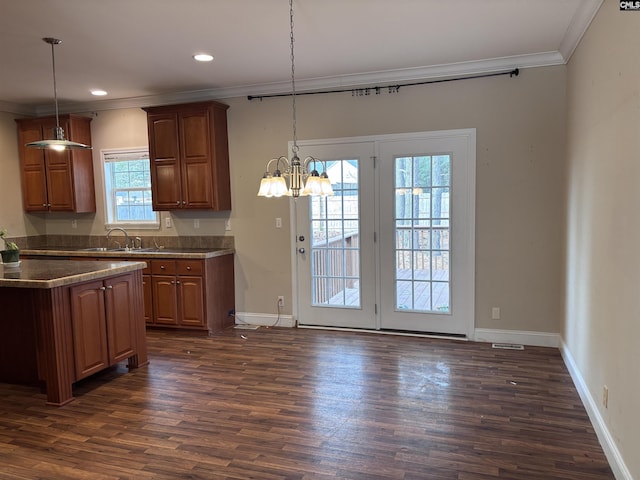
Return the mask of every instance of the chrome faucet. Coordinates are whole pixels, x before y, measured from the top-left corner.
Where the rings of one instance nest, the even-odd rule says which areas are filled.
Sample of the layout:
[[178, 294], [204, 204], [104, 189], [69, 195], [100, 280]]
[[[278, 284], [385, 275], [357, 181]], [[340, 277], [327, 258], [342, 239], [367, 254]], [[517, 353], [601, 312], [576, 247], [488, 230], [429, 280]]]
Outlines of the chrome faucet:
[[[117, 230], [122, 232], [125, 236], [125, 249], [129, 249], [130, 248], [129, 243], [129, 236], [125, 229], [120, 227], [116, 227], [112, 228], [108, 231], [106, 236], [107, 240], [107, 246], [108, 246], [110, 238], [111, 235], [113, 231]], [[117, 241], [116, 244], [117, 242], [120, 247], [120, 245]]]

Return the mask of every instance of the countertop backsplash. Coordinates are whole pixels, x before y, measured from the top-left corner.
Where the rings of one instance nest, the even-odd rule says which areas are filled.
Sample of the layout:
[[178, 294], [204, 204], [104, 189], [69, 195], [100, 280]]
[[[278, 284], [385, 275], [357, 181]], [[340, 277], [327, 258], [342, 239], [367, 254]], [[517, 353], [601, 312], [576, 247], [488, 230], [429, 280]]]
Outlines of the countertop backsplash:
[[[142, 246], [146, 248], [160, 247], [169, 248], [212, 248], [217, 249], [224, 248], [235, 249], [234, 236], [157, 236], [129, 235], [131, 240], [137, 237], [142, 238]], [[106, 235], [37, 235], [39, 236], [17, 237], [12, 239], [22, 249], [31, 249], [47, 247], [70, 247], [79, 248], [110, 247], [114, 244], [107, 245]], [[111, 240], [121, 242], [123, 237], [117, 232]]]

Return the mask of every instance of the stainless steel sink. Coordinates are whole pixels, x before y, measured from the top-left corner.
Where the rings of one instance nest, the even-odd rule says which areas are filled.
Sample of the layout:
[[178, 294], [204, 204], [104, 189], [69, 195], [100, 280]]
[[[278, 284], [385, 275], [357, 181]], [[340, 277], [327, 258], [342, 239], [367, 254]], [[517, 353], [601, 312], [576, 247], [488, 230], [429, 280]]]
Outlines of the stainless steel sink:
[[121, 247], [119, 248], [92, 247], [90, 248], [86, 248], [80, 249], [80, 251], [91, 252], [117, 252], [136, 253], [140, 253], [154, 251], [156, 248], [139, 248], [133, 249]]

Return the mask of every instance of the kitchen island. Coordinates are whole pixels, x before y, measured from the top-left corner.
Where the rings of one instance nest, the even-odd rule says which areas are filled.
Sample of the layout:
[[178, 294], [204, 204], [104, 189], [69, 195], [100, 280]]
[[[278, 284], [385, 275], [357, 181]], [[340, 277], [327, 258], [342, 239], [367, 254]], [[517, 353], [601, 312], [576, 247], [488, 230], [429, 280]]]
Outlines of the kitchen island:
[[143, 262], [130, 261], [122, 262], [51, 260], [22, 260], [18, 267], [7, 267], [0, 264], [0, 304], [2, 313], [0, 317], [0, 382], [39, 385], [46, 392], [47, 404], [61, 406], [73, 400], [72, 385], [79, 380], [126, 359], [130, 370], [148, 364], [143, 310], [142, 271], [147, 265]]

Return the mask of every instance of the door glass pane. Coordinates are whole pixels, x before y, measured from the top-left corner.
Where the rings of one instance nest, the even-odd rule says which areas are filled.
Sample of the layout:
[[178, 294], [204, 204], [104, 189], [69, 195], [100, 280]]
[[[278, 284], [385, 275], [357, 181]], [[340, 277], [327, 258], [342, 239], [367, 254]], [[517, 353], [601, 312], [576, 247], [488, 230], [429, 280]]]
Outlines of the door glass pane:
[[[334, 160], [326, 162], [327, 172], [332, 184], [334, 195], [327, 197], [310, 197], [311, 257], [311, 297], [313, 306], [334, 306], [359, 308], [361, 304], [360, 277], [360, 241], [358, 171], [358, 160]], [[321, 173], [320, 164], [315, 167]]]
[[408, 310], [422, 312], [450, 313], [450, 277], [449, 268], [450, 240], [449, 205], [451, 155], [396, 157], [394, 165], [396, 264], [395, 280], [396, 288], [396, 310]]

